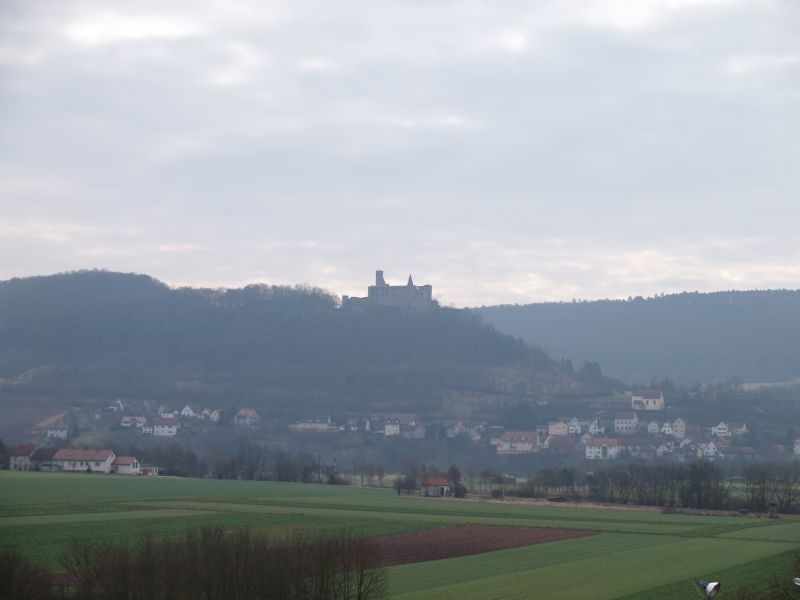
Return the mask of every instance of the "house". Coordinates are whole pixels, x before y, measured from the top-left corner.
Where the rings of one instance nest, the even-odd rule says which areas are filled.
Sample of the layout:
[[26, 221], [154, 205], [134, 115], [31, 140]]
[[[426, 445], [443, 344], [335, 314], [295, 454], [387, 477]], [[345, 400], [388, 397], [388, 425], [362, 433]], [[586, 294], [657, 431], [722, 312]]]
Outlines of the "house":
[[672, 436], [678, 439], [682, 439], [686, 437], [686, 422], [681, 418], [677, 418], [672, 424]]
[[213, 422], [218, 422], [221, 416], [220, 411], [217, 409], [204, 408], [200, 415], [199, 419], [206, 420]]
[[178, 434], [179, 424], [176, 419], [165, 419], [156, 419], [153, 424], [153, 435], [157, 437], [173, 437]]
[[446, 497], [452, 495], [452, 491], [448, 482], [444, 477], [425, 477], [421, 485], [420, 492], [420, 496], [431, 497]]
[[586, 443], [585, 450], [585, 456], [587, 460], [608, 460], [616, 458], [619, 450], [619, 440], [611, 438], [594, 438]]
[[296, 432], [326, 433], [335, 432], [336, 428], [330, 416], [327, 421], [319, 420], [314, 420], [298, 421], [289, 425], [289, 429]]
[[568, 423], [568, 431], [569, 435], [581, 435], [583, 432], [583, 426], [581, 422], [577, 418], [573, 417]]
[[147, 421], [146, 417], [142, 416], [123, 416], [120, 421], [120, 426], [127, 428], [131, 427], [135, 427], [139, 428], [143, 426]]
[[720, 422], [719, 424], [711, 428], [711, 433], [713, 437], [727, 438], [731, 436], [731, 433], [728, 426], [725, 422]]
[[632, 433], [638, 428], [638, 417], [636, 412], [630, 411], [624, 411], [616, 414], [614, 421], [614, 429], [616, 433]]
[[171, 410], [168, 408], [163, 408], [159, 410], [159, 417], [163, 419], [176, 419], [179, 414], [178, 410]]
[[588, 432], [593, 436], [601, 436], [605, 434], [605, 428], [600, 422], [598, 418], [595, 418], [589, 425]]
[[136, 475], [141, 475], [141, 466], [139, 462], [135, 457], [129, 456], [117, 456], [112, 465], [114, 472], [119, 474]]
[[666, 442], [659, 445], [656, 449], [656, 456], [661, 457], [668, 455], [673, 453], [674, 449], [674, 444], [671, 442]]
[[548, 423], [548, 434], [550, 437], [557, 436], [566, 436], [569, 432], [567, 423], [564, 421], [552, 421]]
[[729, 423], [729, 430], [732, 436], [739, 436], [746, 435], [749, 431], [745, 423]]
[[664, 409], [664, 398], [663, 393], [659, 390], [642, 390], [631, 393], [631, 408], [634, 410], [659, 411]]
[[647, 425], [647, 430], [648, 434], [657, 434], [661, 431], [661, 427], [658, 422], [659, 421], [651, 420]]
[[384, 429], [384, 433], [385, 437], [400, 437], [400, 419], [387, 419]]
[[188, 404], [181, 410], [180, 414], [182, 417], [189, 418], [199, 418], [201, 413], [200, 408], [196, 405]]
[[254, 408], [242, 408], [235, 414], [233, 422], [234, 426], [243, 427], [254, 427], [258, 425], [260, 421], [260, 417]]
[[672, 425], [668, 420], [667, 422], [665, 422], [661, 429], [661, 434], [664, 435], [673, 436], [674, 434], [673, 430]]
[[539, 436], [538, 432], [528, 431], [508, 431], [503, 433], [497, 438], [493, 438], [490, 443], [496, 446], [496, 450], [497, 454], [528, 454], [536, 452], [539, 446]]
[[45, 438], [50, 439], [67, 440], [69, 436], [69, 427], [65, 424], [59, 424], [45, 429]]
[[96, 450], [67, 448], [58, 450], [53, 457], [53, 462], [61, 467], [62, 471], [83, 472], [92, 472], [111, 473], [113, 462], [116, 457], [115, 453], [111, 450], [104, 449]]
[[713, 459], [722, 456], [717, 445], [712, 441], [705, 443], [701, 443], [697, 444], [697, 458], [709, 458]]
[[34, 464], [31, 459], [38, 446], [31, 444], [23, 444], [13, 448], [10, 455], [9, 468], [12, 471], [29, 471], [34, 469]]
[[109, 406], [109, 409], [114, 412], [122, 412], [126, 409], [126, 405], [121, 399], [117, 399], [113, 404]]

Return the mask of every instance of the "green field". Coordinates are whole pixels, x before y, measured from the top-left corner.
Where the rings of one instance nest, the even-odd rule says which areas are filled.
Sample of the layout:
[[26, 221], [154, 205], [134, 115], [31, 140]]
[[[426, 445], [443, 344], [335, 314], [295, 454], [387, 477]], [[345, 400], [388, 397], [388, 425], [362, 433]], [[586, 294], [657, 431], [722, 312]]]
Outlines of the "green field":
[[644, 600], [694, 598], [689, 579], [697, 574], [720, 578], [729, 595], [738, 584], [761, 588], [772, 576], [792, 576], [791, 564], [800, 544], [800, 520], [774, 520], [729, 516], [664, 515], [657, 512], [508, 504], [398, 497], [387, 490], [276, 483], [164, 478], [133, 478], [118, 476], [0, 472], [0, 548], [19, 547], [40, 563], [56, 568], [59, 556], [71, 538], [121, 540], [147, 530], [159, 535], [171, 535], [193, 526], [219, 524], [227, 527], [250, 526], [279, 532], [301, 528], [340, 531], [345, 529], [375, 535], [469, 523], [589, 529], [599, 533], [593, 536], [457, 558], [392, 567], [388, 572], [392, 598], [407, 600], [426, 598], [449, 599], [578, 598]]

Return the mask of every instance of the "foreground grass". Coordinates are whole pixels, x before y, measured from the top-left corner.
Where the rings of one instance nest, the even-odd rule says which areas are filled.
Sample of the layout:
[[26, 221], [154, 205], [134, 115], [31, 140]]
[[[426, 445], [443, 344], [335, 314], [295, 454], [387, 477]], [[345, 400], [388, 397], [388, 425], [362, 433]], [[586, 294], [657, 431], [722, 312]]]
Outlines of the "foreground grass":
[[158, 536], [172, 536], [192, 527], [214, 524], [232, 528], [245, 526], [277, 532], [301, 529], [335, 531], [348, 530], [370, 536], [468, 523], [587, 529], [600, 533], [595, 536], [457, 558], [394, 567], [389, 570], [392, 598], [407, 600], [426, 598], [566, 598], [583, 597], [637, 600], [688, 597], [687, 582], [696, 575], [725, 578], [726, 588], [743, 583], [762, 587], [774, 573], [789, 574], [792, 557], [800, 543], [800, 520], [773, 520], [728, 516], [665, 515], [657, 512], [402, 498], [387, 490], [276, 483], [69, 474], [1, 473], [0, 478], [0, 549], [18, 547], [36, 561], [53, 569], [70, 538], [112, 541], [133, 539], [146, 529]]

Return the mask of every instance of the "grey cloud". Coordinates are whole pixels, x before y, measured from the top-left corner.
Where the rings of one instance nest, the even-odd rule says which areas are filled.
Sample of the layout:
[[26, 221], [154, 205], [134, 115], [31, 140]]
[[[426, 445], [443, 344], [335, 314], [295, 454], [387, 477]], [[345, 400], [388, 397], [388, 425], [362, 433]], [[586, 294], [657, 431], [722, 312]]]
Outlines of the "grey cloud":
[[315, 283], [343, 293], [358, 293], [377, 266], [401, 279], [411, 270], [433, 283], [445, 303], [471, 304], [735, 287], [798, 287], [796, 237], [800, 106], [800, 9], [790, 2], [595, 0], [588, 2], [476, 2], [340, 4], [335, 12], [323, 2], [185, 2], [165, 8], [154, 2], [4, 3], [0, 11], [0, 209], [7, 224], [0, 232], [0, 278], [92, 266], [144, 271], [178, 284], [233, 285], [255, 280]]

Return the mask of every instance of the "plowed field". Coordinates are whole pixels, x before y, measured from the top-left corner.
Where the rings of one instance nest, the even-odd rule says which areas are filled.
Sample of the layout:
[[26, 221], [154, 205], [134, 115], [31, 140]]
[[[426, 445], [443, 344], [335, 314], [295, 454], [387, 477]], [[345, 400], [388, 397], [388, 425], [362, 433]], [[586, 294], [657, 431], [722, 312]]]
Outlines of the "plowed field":
[[463, 556], [554, 541], [581, 537], [592, 535], [591, 531], [571, 529], [520, 527], [485, 525], [459, 525], [459, 526], [381, 536], [373, 538], [381, 566], [389, 566]]

